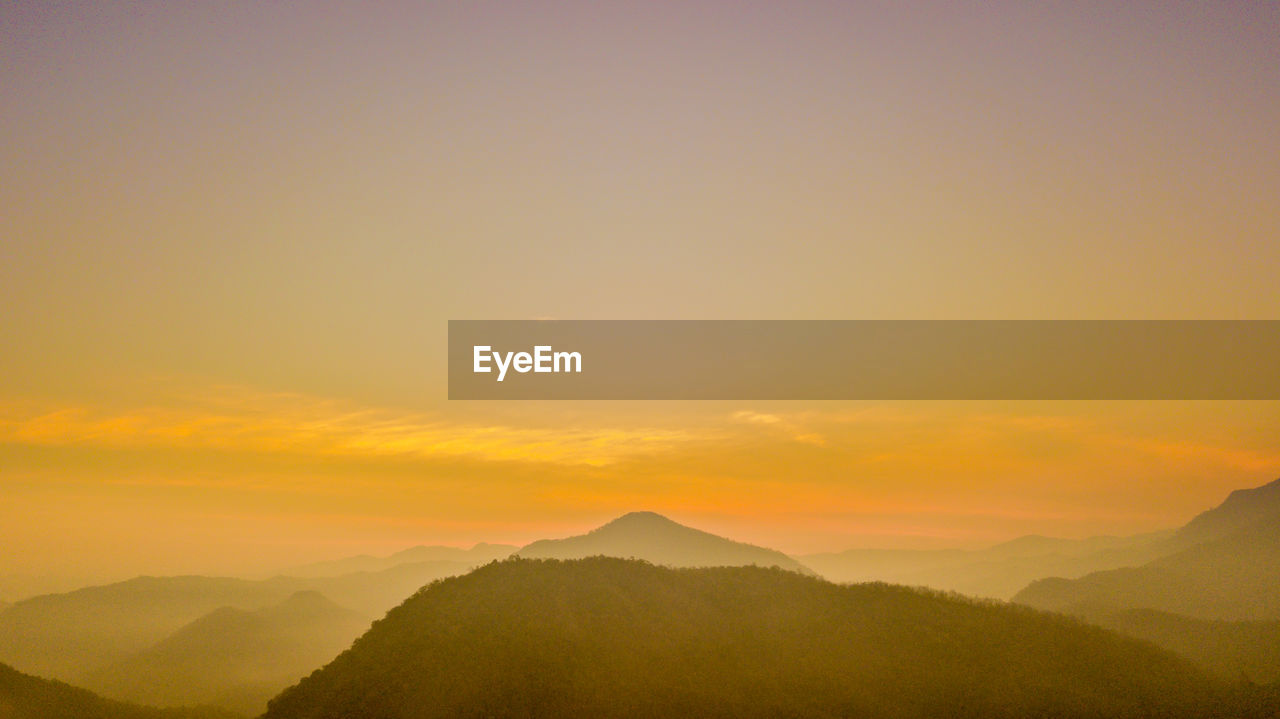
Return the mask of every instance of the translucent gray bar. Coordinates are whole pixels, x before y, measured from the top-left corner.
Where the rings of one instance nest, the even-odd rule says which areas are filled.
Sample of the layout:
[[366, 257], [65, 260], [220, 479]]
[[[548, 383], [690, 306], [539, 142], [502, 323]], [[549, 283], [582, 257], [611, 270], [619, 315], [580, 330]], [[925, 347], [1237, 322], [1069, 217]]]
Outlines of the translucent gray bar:
[[[609, 400], [946, 399], [1139, 399], [1280, 399], [1280, 321], [526, 321], [454, 320], [449, 322], [449, 399], [605, 399]], [[482, 355], [487, 372], [477, 372], [477, 351]]]

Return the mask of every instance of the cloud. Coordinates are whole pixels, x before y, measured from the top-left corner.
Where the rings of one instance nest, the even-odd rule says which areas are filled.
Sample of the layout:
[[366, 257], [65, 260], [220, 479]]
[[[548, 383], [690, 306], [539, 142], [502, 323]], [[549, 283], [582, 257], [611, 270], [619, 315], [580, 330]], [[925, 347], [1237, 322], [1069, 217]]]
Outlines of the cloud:
[[782, 418], [777, 415], [771, 414], [760, 413], [748, 410], [744, 410], [733, 413], [730, 417], [735, 421], [754, 424], [759, 424], [772, 425], [782, 422]]
[[827, 442], [826, 436], [811, 430], [805, 429], [800, 423], [800, 418], [783, 417], [777, 414], [762, 413], [749, 410], [745, 410], [732, 413], [731, 418], [735, 422], [774, 427], [785, 433], [795, 442], [817, 446], [825, 446]]
[[188, 393], [171, 403], [119, 408], [91, 405], [55, 406], [20, 403], [0, 404], [0, 442], [50, 446], [70, 445], [121, 448], [212, 449], [274, 453], [295, 453], [319, 456], [457, 458], [522, 461], [601, 466], [639, 454], [664, 451], [701, 438], [691, 431], [656, 427], [517, 427], [512, 425], [446, 421], [437, 416], [387, 408], [355, 406], [340, 401], [298, 394], [257, 392], [245, 387], [219, 386]]

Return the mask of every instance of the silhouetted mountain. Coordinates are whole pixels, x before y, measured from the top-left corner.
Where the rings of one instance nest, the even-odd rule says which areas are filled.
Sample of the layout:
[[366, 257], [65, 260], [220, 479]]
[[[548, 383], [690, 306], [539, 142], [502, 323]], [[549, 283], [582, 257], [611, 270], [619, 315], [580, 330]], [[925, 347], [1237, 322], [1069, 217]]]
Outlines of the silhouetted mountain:
[[653, 512], [634, 512], [622, 516], [585, 534], [558, 540], [539, 540], [519, 550], [518, 556], [529, 558], [575, 559], [593, 556], [605, 556], [642, 559], [652, 563], [673, 567], [750, 566], [775, 567], [803, 573], [813, 573], [806, 567], [781, 552], [731, 540], [685, 526]]
[[1280, 478], [1260, 487], [1233, 491], [1222, 504], [1197, 516], [1175, 534], [1174, 541], [1180, 548], [1224, 538], [1249, 529], [1260, 523], [1280, 521]]
[[479, 543], [468, 549], [444, 546], [416, 546], [385, 557], [362, 555], [304, 565], [286, 570], [283, 574], [300, 577], [331, 577], [360, 572], [370, 572], [381, 571], [405, 564], [433, 561], [449, 561], [477, 565], [511, 556], [519, 548], [512, 545]]
[[24, 674], [0, 663], [0, 719], [237, 719], [238, 715], [214, 708], [157, 709], [137, 706], [105, 699], [86, 690], [55, 681], [42, 679]]
[[107, 697], [157, 706], [215, 705], [251, 716], [260, 715], [271, 697], [336, 656], [369, 627], [372, 620], [337, 605], [316, 592], [306, 591], [297, 593], [279, 605], [255, 611], [224, 607], [190, 623], [153, 647], [84, 677], [83, 685]]
[[1119, 717], [1245, 715], [1270, 716], [1277, 705], [1246, 708], [1186, 662], [1149, 645], [1055, 615], [888, 585], [841, 586], [793, 572], [753, 567], [673, 569], [630, 560], [596, 557], [574, 561], [512, 559], [432, 584], [391, 612], [337, 659], [272, 700], [265, 719], [472, 717], [811, 717]]
[[1185, 548], [1135, 567], [1092, 573], [1077, 579], [1052, 578], [1036, 581], [1014, 596], [1014, 601], [1045, 609], [1068, 612], [1096, 619], [1131, 609], [1152, 609], [1200, 619], [1241, 621], [1280, 619], [1280, 506], [1276, 482], [1254, 490], [1234, 492], [1222, 505], [1197, 517], [1170, 540]]
[[1236, 622], [1201, 620], [1163, 612], [1140, 610], [1130, 610], [1098, 619], [1097, 623], [1127, 635], [1146, 640], [1187, 658], [1220, 677], [1233, 680], [1243, 677], [1251, 681], [1266, 684], [1280, 682], [1280, 622]]
[[856, 549], [843, 552], [803, 555], [796, 558], [825, 578], [838, 582], [882, 581], [958, 592], [972, 596], [1006, 599], [1036, 579], [1049, 576], [1078, 577], [1097, 570], [1128, 566], [1149, 560], [1162, 552], [1167, 532], [1128, 537], [1098, 537], [1081, 540], [1060, 539], [1031, 535], [980, 550], [888, 550]]
[[0, 660], [29, 673], [71, 681], [149, 648], [187, 624], [223, 606], [253, 611], [281, 603], [297, 591], [317, 590], [335, 602], [370, 617], [378, 617], [432, 580], [470, 570], [472, 564], [455, 562], [424, 562], [400, 565], [381, 572], [364, 572], [329, 578], [278, 577], [261, 581], [207, 577], [141, 577], [123, 582], [23, 600], [0, 612]]

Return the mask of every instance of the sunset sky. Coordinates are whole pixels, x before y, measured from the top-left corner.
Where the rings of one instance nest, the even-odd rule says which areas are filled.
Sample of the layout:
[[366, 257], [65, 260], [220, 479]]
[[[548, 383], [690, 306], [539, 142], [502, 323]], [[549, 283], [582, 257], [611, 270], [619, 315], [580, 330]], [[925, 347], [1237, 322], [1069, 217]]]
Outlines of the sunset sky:
[[1118, 3], [5, 3], [0, 20], [0, 547], [0, 599], [13, 599], [18, 574], [108, 579], [144, 572], [263, 572], [305, 561], [426, 543], [521, 542], [579, 532], [629, 510], [650, 509], [708, 530], [793, 552], [879, 547], [980, 546], [1031, 532], [1073, 537], [1174, 527], [1235, 489], [1280, 478], [1280, 402], [676, 402], [598, 403], [448, 402], [444, 349], [448, 319], [1280, 319], [1280, 3]]

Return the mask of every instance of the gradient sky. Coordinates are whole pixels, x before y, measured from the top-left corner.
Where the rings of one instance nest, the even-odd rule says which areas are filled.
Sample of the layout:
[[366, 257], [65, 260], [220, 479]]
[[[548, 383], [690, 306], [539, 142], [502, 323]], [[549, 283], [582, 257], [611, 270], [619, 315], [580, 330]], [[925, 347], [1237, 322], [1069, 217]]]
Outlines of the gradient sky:
[[218, 3], [6, 3], [0, 10], [0, 317], [0, 545], [0, 575], [266, 570], [292, 562], [426, 542], [523, 541], [582, 530], [629, 509], [654, 509], [699, 526], [791, 551], [870, 546], [974, 546], [1030, 532], [1076, 536], [1149, 530], [1181, 523], [1231, 490], [1280, 477], [1278, 403], [448, 403], [445, 398], [445, 321], [451, 318], [1280, 318], [1280, 6], [1275, 3]]

